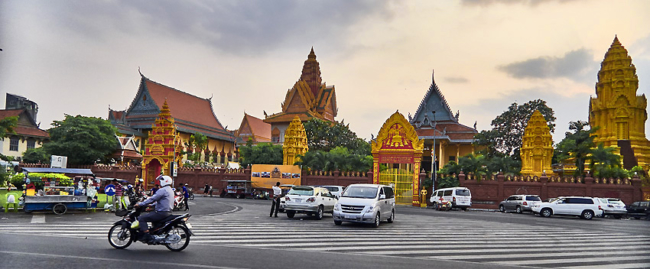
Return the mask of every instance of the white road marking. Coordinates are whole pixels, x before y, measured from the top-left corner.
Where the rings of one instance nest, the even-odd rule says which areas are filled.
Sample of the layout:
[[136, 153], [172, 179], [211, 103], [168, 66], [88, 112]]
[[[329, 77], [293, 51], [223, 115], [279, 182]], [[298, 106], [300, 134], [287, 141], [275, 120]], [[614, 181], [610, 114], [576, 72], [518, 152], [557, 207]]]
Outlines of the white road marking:
[[32, 216], [31, 223], [46, 223], [45, 216], [46, 215], [37, 214], [35, 214]]

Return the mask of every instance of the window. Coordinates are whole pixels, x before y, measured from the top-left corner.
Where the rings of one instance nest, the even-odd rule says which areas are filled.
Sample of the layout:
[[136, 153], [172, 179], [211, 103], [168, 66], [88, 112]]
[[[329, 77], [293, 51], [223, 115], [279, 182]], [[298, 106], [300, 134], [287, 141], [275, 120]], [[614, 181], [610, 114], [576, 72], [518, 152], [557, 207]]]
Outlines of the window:
[[452, 194], [452, 190], [445, 190], [443, 196], [451, 196]]
[[385, 195], [384, 190], [383, 188], [380, 188], [380, 192], [379, 195], [381, 198], [381, 195]]
[[541, 199], [537, 196], [526, 196], [526, 200], [529, 201], [541, 201]]
[[456, 162], [456, 156], [449, 156], [449, 162]]
[[394, 196], [393, 189], [389, 187], [384, 187], [384, 191], [386, 195], [386, 198], [389, 199], [394, 198]]
[[467, 189], [457, 189], [456, 191], [456, 195], [461, 196], [470, 196], [470, 191]]
[[19, 142], [19, 138], [15, 137], [11, 137], [13, 138], [10, 138], [10, 151], [18, 151]]
[[28, 141], [27, 139], [27, 149], [31, 149], [35, 148], [35, 142], [37, 142], [33, 139], [29, 139]]

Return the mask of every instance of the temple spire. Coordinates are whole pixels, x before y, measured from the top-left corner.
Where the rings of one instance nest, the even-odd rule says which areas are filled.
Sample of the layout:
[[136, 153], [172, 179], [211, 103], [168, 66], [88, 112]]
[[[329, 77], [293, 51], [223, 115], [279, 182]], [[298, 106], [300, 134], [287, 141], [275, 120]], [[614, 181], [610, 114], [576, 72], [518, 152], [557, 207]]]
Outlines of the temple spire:
[[612, 47], [616, 45], [620, 46], [622, 45], [618, 39], [616, 34], [615, 36], [615, 39], [613, 41], [612, 46], [611, 44]]
[[314, 97], [318, 95], [322, 81], [320, 69], [318, 61], [316, 60], [316, 56], [312, 47], [307, 59], [304, 63], [300, 80], [304, 81], [308, 84], [311, 91]]

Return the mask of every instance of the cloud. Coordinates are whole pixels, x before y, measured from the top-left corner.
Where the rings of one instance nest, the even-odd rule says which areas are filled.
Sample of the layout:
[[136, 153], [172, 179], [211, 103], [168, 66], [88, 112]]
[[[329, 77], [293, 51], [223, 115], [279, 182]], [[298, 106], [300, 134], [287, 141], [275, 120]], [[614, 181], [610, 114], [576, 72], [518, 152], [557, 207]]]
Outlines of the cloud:
[[462, 0], [462, 4], [465, 6], [479, 6], [484, 7], [496, 4], [508, 4], [506, 5], [515, 4], [523, 4], [531, 6], [535, 6], [547, 3], [555, 2], [562, 3], [572, 2], [576, 0]]
[[445, 82], [452, 83], [467, 83], [470, 81], [467, 78], [463, 77], [445, 77], [444, 80]]
[[552, 57], [546, 56], [508, 64], [497, 67], [498, 70], [502, 71], [515, 78], [522, 79], [536, 79], [559, 78], [566, 78], [580, 82], [593, 81], [593, 75], [598, 66], [597, 62], [593, 60], [593, 56], [591, 52], [583, 48], [578, 50], [571, 51], [567, 53], [562, 57]]
[[136, 32], [147, 34], [156, 33], [191, 42], [199, 42], [223, 51], [235, 54], [260, 54], [280, 47], [302, 43], [306, 46], [311, 46], [318, 42], [344, 42], [348, 27], [373, 15], [387, 20], [391, 15], [390, 0], [375, 1], [367, 0], [336, 0], [315, 2], [311, 1], [290, 0], [216, 1], [199, 0], [190, 1], [161, 0], [156, 2], [146, 1], [117, 0], [115, 1], [67, 1], [66, 5], [54, 4], [52, 7], [58, 14], [52, 18], [74, 31], [79, 31], [92, 37], [110, 34], [111, 30]]

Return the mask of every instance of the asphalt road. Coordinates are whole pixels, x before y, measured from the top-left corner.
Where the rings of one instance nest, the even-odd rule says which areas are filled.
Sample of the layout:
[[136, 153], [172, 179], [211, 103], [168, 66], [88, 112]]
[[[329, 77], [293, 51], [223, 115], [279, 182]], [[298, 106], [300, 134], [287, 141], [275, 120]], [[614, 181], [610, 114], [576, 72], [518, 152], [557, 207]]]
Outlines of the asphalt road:
[[[554, 255], [562, 261], [561, 266], [579, 266], [611, 268], [625, 264], [639, 268], [650, 268], [650, 257], [637, 250], [628, 262], [617, 261], [614, 254], [611, 259], [603, 258], [602, 251], [589, 251], [591, 245], [610, 251], [617, 249], [608, 244], [620, 244], [622, 248], [635, 250], [633, 245], [650, 246], [650, 221], [602, 219], [588, 221], [570, 217], [543, 218], [531, 215], [478, 211], [461, 211], [439, 212], [428, 209], [398, 206], [396, 223], [384, 223], [377, 229], [363, 225], [347, 224], [335, 227], [329, 214], [321, 221], [301, 216], [290, 219], [281, 214], [279, 218], [268, 218], [269, 201], [197, 197], [190, 205], [195, 235], [186, 251], [178, 253], [170, 252], [163, 246], [152, 246], [136, 243], [125, 250], [112, 249], [106, 239], [107, 228], [119, 218], [109, 213], [77, 213], [58, 216], [51, 214], [0, 213], [0, 264], [5, 268], [140, 268], [145, 267], [168, 268], [396, 268], [492, 268], [559, 267], [557, 262], [548, 258]], [[509, 242], [523, 242], [519, 257], [501, 253], [509, 250]], [[534, 245], [548, 246], [535, 250]], [[550, 252], [539, 256], [540, 250]], [[571, 251], [561, 251], [565, 245]]]

